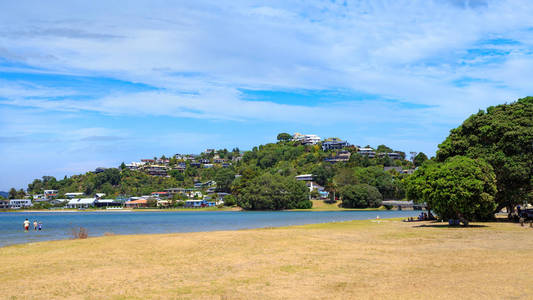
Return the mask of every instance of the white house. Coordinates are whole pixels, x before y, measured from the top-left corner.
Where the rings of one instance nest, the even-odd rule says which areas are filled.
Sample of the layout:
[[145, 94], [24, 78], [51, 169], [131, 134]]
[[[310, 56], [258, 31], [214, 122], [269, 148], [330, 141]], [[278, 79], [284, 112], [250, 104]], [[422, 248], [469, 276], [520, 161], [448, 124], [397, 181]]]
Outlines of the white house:
[[66, 197], [71, 199], [77, 197], [83, 196], [85, 194], [82, 192], [69, 192], [64, 194], [65, 196]]
[[67, 208], [86, 208], [93, 207], [95, 204], [96, 198], [79, 198], [75, 199], [71, 199], [67, 204]]
[[303, 181], [313, 181], [313, 174], [301, 174], [303, 175], [299, 175], [295, 176], [296, 180]]
[[29, 199], [11, 199], [9, 202], [9, 207], [12, 209], [18, 209], [26, 207], [30, 207], [33, 205], [31, 200]]
[[299, 133], [295, 133], [293, 136], [293, 141], [300, 141], [302, 144], [307, 145], [314, 145], [318, 144], [321, 140], [322, 139], [318, 136], [313, 134], [308, 134], [304, 135]]

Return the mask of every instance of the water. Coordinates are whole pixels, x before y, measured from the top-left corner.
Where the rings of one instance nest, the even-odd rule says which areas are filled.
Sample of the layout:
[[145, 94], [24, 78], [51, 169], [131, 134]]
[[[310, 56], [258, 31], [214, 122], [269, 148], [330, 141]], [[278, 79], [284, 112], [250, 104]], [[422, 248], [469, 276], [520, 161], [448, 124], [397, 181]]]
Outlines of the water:
[[[353, 220], [360, 220], [380, 218], [413, 217], [418, 215], [420, 211], [285, 211], [263, 212], [219, 212], [193, 211], [189, 212], [163, 211], [152, 212], [132, 211], [104, 211], [100, 212], [14, 212], [0, 213], [0, 247], [5, 245], [51, 240], [67, 239], [72, 237], [72, 229], [80, 226], [87, 229], [90, 237], [100, 236], [107, 232], [117, 234], [140, 234], [229, 230], [285, 226]], [[43, 231], [33, 231], [33, 220], [43, 222]], [[23, 222], [27, 217], [32, 224], [28, 233], [23, 231]]]

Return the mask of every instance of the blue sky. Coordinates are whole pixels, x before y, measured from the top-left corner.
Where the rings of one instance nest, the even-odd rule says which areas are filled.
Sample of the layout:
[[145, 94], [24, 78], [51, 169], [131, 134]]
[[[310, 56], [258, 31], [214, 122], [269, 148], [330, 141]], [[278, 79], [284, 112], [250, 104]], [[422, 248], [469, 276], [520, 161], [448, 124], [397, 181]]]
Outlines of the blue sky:
[[406, 152], [423, 151], [432, 156], [442, 140], [469, 115], [489, 106], [512, 101], [532, 94], [533, 62], [533, 7], [528, 0], [489, 1], [479, 0], [285, 1], [256, 2], [252, 1], [130, 1], [77, 2], [67, 1], [1, 1], [0, 6], [0, 158], [0, 190], [25, 187], [32, 179], [47, 175], [59, 177], [86, 172], [100, 166], [111, 167], [145, 157], [199, 152], [207, 148], [248, 148], [273, 141], [279, 132], [296, 132], [341, 137], [356, 145], [387, 145]]

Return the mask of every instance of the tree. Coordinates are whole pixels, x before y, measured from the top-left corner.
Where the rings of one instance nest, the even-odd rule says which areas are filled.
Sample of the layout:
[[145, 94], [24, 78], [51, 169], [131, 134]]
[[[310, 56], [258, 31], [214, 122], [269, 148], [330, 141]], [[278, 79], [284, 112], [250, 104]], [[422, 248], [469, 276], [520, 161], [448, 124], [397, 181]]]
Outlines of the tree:
[[358, 208], [379, 207], [382, 202], [382, 196], [378, 190], [378, 189], [374, 187], [367, 184], [357, 184], [353, 185], [348, 185], [343, 187], [340, 192], [342, 200], [343, 207]]
[[291, 135], [287, 133], [279, 133], [277, 136], [277, 140], [281, 142], [286, 142], [291, 140], [292, 139], [292, 135]]
[[413, 162], [416, 168], [422, 165], [428, 159], [427, 155], [422, 152], [420, 152], [413, 158]]
[[304, 183], [291, 177], [284, 177], [277, 174], [273, 175], [266, 173], [251, 180], [243, 190], [237, 202], [240, 207], [251, 210], [275, 210], [301, 208], [311, 208], [312, 203], [309, 199], [309, 190]]
[[182, 171], [176, 170], [171, 170], [170, 172], [169, 170], [169, 175], [173, 178], [178, 181], [184, 181], [185, 177], [185, 176]]
[[457, 128], [452, 130], [447, 138], [439, 147], [436, 158], [441, 163], [451, 157], [462, 155], [472, 158], [482, 158], [492, 166], [496, 176], [497, 191], [495, 198], [497, 205], [495, 212], [499, 211], [505, 206], [511, 211], [515, 205], [520, 204], [531, 197], [533, 172], [533, 97], [527, 97], [510, 104], [506, 104], [490, 107], [485, 111], [481, 110], [467, 119]]
[[224, 206], [235, 206], [236, 204], [236, 198], [232, 195], [227, 195], [223, 198], [224, 202]]
[[377, 153], [392, 153], [394, 150], [392, 148], [386, 147], [388, 146], [381, 144], [383, 145], [379, 145], [376, 150]]
[[126, 168], [126, 166], [124, 162], [122, 162], [119, 168], [121, 169], [119, 170], [125, 170]]
[[449, 219], [484, 220], [492, 217], [496, 205], [494, 198], [496, 191], [496, 178], [492, 167], [482, 159], [475, 160], [464, 156], [455, 156], [442, 163], [428, 161], [419, 168], [412, 176], [407, 179], [407, 197], [419, 203], [425, 202], [441, 219]]
[[8, 195], [8, 199], [16, 199], [18, 194], [17, 190], [15, 188], [11, 188], [9, 191]]
[[227, 193], [231, 192], [231, 186], [235, 178], [235, 173], [231, 169], [225, 168], [220, 168], [216, 173], [214, 179], [216, 181], [217, 185], [217, 191], [222, 192], [227, 192]]

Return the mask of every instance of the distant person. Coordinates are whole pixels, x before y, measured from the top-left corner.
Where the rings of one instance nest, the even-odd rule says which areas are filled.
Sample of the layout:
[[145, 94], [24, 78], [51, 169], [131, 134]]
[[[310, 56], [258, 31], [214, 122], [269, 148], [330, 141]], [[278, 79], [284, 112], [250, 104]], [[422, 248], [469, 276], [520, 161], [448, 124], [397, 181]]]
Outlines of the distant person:
[[38, 226], [38, 225], [37, 221], [34, 221], [33, 224], [35, 232], [36, 231]]
[[42, 222], [38, 222], [38, 230], [41, 231], [42, 229]]
[[24, 228], [26, 232], [29, 231], [30, 223], [31, 222], [27, 219], [25, 219], [24, 223], [23, 221], [24, 227]]

